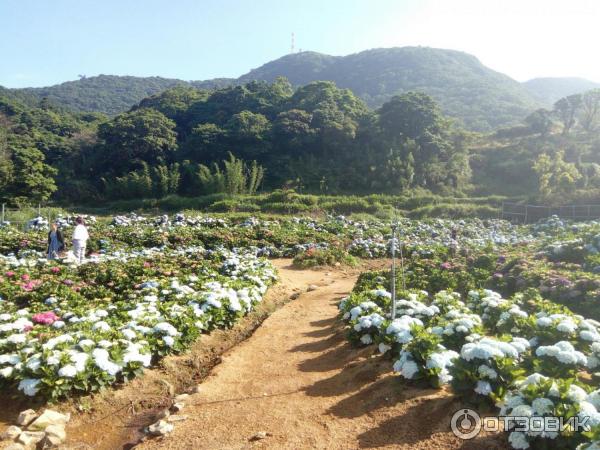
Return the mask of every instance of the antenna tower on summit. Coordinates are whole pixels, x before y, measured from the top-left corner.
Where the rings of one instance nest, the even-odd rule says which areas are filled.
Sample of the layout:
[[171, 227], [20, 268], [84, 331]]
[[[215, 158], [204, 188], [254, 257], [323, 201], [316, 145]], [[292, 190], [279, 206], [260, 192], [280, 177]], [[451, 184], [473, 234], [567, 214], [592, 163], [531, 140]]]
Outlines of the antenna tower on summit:
[[294, 32], [292, 32], [291, 37], [291, 53], [294, 53], [295, 51], [295, 36]]

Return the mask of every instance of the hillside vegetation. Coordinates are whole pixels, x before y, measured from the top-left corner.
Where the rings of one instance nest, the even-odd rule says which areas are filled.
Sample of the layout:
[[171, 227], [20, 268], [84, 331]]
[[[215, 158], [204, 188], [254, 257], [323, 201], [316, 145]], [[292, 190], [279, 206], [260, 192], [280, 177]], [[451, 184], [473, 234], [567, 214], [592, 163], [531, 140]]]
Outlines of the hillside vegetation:
[[[296, 89], [283, 77], [271, 83], [254, 81], [241, 85], [206, 91], [181, 84], [143, 100], [129, 111], [112, 117], [97, 113], [73, 113], [57, 108], [47, 99], [29, 107], [30, 98], [0, 97], [0, 200], [15, 205], [53, 200], [65, 203], [91, 203], [171, 198], [170, 204], [193, 208], [201, 204], [216, 211], [288, 211], [289, 200], [252, 198], [257, 193], [282, 189], [306, 194], [337, 195], [401, 194], [406, 198], [490, 196], [499, 195], [554, 203], [578, 201], [593, 202], [600, 194], [600, 145], [597, 132], [600, 118], [600, 91], [594, 90], [560, 99], [551, 110], [538, 108], [519, 124], [487, 135], [467, 132], [446, 116], [431, 96], [414, 90], [392, 98], [374, 111], [350, 90], [338, 88], [333, 82], [314, 82]], [[341, 206], [309, 198], [298, 202], [308, 211], [319, 210], [389, 213], [390, 207], [404, 209], [402, 201], [374, 199], [340, 198]], [[421, 213], [452, 215], [466, 206], [455, 209], [456, 203], [434, 200], [414, 206], [428, 209]], [[471, 204], [467, 207], [488, 216], [496, 215], [498, 202]], [[184, 198], [207, 198], [193, 203]], [[483, 212], [478, 205], [493, 208]], [[443, 211], [438, 205], [448, 203]]]
[[144, 77], [101, 75], [92, 77], [85, 77], [75, 81], [71, 81], [48, 87], [19, 89], [14, 91], [41, 99], [46, 98], [55, 105], [63, 106], [77, 112], [100, 112], [111, 115], [126, 111], [143, 98], [159, 93], [169, 88], [186, 83], [180, 80], [157, 77]]
[[272, 82], [279, 76], [287, 77], [294, 87], [303, 86], [315, 81], [333, 81], [338, 87], [350, 89], [371, 108], [379, 107], [395, 95], [410, 91], [422, 91], [432, 96], [440, 105], [443, 112], [458, 121], [469, 129], [483, 131], [517, 123], [530, 112], [543, 104], [535, 100], [520, 83], [481, 64], [474, 56], [458, 51], [419, 47], [396, 48], [367, 50], [356, 54], [340, 57], [311, 52], [294, 53], [267, 63], [236, 79], [222, 78], [211, 80], [189, 82], [157, 77], [127, 77], [103, 75], [81, 79], [43, 88], [30, 88], [11, 91], [40, 99], [46, 97], [56, 105], [80, 112], [95, 111], [113, 115], [127, 110], [147, 96], [156, 94], [176, 85], [187, 85], [204, 89], [222, 88], [231, 85], [240, 85], [254, 80]]
[[530, 94], [538, 101], [548, 106], [550, 106], [559, 99], [570, 95], [582, 93], [594, 89], [600, 88], [600, 84], [586, 79], [573, 77], [547, 77], [543, 78], [537, 78], [527, 81], [523, 84]]

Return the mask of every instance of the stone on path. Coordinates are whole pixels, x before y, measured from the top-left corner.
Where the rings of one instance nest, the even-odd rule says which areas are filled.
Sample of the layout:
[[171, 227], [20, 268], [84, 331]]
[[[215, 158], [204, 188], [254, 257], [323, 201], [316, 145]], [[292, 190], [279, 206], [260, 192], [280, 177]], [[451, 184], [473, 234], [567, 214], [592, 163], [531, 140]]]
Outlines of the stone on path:
[[22, 444], [26, 447], [32, 447], [43, 440], [46, 434], [42, 431], [23, 431], [18, 438], [18, 442]]
[[153, 424], [148, 427], [148, 432], [153, 435], [158, 436], [166, 435], [173, 431], [174, 427], [173, 425], [163, 420], [161, 420]]
[[185, 403], [181, 402], [177, 402], [175, 403], [174, 403], [171, 409], [174, 412], [178, 412], [182, 411], [185, 406]]
[[269, 435], [270, 434], [264, 431], [258, 431], [251, 439], [252, 441], [261, 440], [267, 438]]
[[53, 425], [65, 425], [69, 422], [70, 418], [70, 414], [63, 414], [53, 410], [47, 409], [28, 427], [31, 429], [40, 431], [45, 430], [48, 426]]
[[37, 413], [32, 409], [27, 409], [29, 410], [22, 411], [19, 415], [17, 419], [17, 425], [22, 426], [26, 426], [30, 424], [37, 417]]
[[15, 440], [20, 435], [22, 431], [20, 427], [14, 426], [10, 426], [0, 435], [0, 439], [5, 440]]
[[60, 441], [60, 443], [64, 442], [66, 439], [66, 432], [64, 426], [65, 425], [49, 425], [45, 430], [46, 436], [48, 437], [50, 436], [56, 438], [55, 441]]

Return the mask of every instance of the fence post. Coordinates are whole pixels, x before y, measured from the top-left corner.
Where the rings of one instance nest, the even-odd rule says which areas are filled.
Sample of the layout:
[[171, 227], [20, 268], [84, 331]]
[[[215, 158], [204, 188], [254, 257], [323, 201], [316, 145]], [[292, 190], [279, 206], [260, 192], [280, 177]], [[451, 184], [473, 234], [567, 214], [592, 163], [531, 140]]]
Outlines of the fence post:
[[528, 216], [528, 205], [525, 205], [525, 209], [524, 224], [527, 224]]
[[2, 223], [6, 222], [5, 221], [5, 203], [2, 203], [2, 214], [1, 212], [2, 218]]
[[587, 208], [587, 219], [589, 220], [591, 217], [590, 218], [591, 214], [590, 206], [588, 203]]

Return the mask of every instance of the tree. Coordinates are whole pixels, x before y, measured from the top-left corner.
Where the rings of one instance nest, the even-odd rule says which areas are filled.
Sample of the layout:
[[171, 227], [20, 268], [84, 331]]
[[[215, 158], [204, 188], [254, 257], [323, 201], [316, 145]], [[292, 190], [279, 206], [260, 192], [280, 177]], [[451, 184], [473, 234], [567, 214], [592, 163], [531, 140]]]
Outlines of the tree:
[[402, 137], [410, 139], [419, 139], [427, 132], [435, 134], [440, 130], [442, 116], [439, 108], [431, 96], [421, 92], [409, 92], [400, 96], [396, 96], [382, 106], [378, 112], [379, 118], [379, 123], [382, 129], [387, 136], [397, 138]]
[[[557, 202], [563, 201], [563, 196], [574, 191], [577, 181], [582, 177], [577, 169], [575, 164], [564, 161], [564, 152], [562, 150], [551, 156], [546, 153], [541, 154], [534, 162], [533, 169], [538, 174], [539, 192], [542, 198], [546, 200], [558, 200]], [[552, 198], [556, 196], [560, 198]]]
[[245, 158], [256, 158], [260, 159], [270, 151], [270, 142], [271, 122], [262, 114], [244, 110], [237, 114], [234, 114], [227, 122], [225, 127], [228, 134], [227, 146], [230, 148], [239, 148], [241, 156]]
[[422, 187], [435, 190], [458, 187], [466, 183], [470, 175], [468, 164], [468, 152], [465, 144], [467, 136], [451, 127], [451, 123], [443, 117], [435, 101], [426, 94], [418, 92], [410, 92], [393, 98], [382, 106], [378, 112], [378, 124], [381, 131], [383, 144], [387, 152], [405, 162], [405, 171], [395, 171], [411, 176], [400, 184], [404, 187]]
[[26, 203], [46, 201], [57, 188], [53, 177], [58, 171], [44, 163], [45, 158], [42, 152], [32, 147], [26, 148], [18, 148], [14, 150], [12, 155], [13, 177], [9, 192], [16, 203]]
[[257, 114], [246, 110], [234, 115], [228, 120], [226, 127], [230, 137], [237, 140], [258, 141], [264, 141], [271, 127], [269, 120], [263, 114]]
[[600, 89], [593, 89], [582, 94], [582, 120], [581, 118], [582, 127], [587, 131], [593, 131], [597, 125], [598, 115], [600, 111]]
[[228, 159], [223, 161], [223, 169], [215, 162], [212, 170], [208, 167], [204, 165], [199, 165], [197, 174], [202, 194], [225, 193], [232, 195], [239, 194], [254, 194], [257, 190], [261, 183], [264, 175], [264, 169], [254, 161], [248, 166], [242, 159], [237, 159], [231, 152]]
[[141, 109], [122, 114], [116, 117], [111, 121], [100, 125], [98, 131], [99, 138], [103, 141], [105, 153], [104, 169], [118, 174], [130, 171], [143, 162], [153, 165], [167, 163], [173, 159], [177, 145], [175, 127], [175, 123], [163, 114], [152, 109]]
[[563, 134], [565, 135], [569, 133], [569, 132], [575, 124], [577, 115], [582, 103], [582, 98], [581, 94], [575, 94], [559, 99], [554, 105], [554, 111], [563, 124]]
[[530, 128], [533, 133], [538, 133], [544, 138], [551, 130], [553, 125], [552, 112], [544, 108], [540, 108], [535, 111], [526, 117], [525, 121]]

